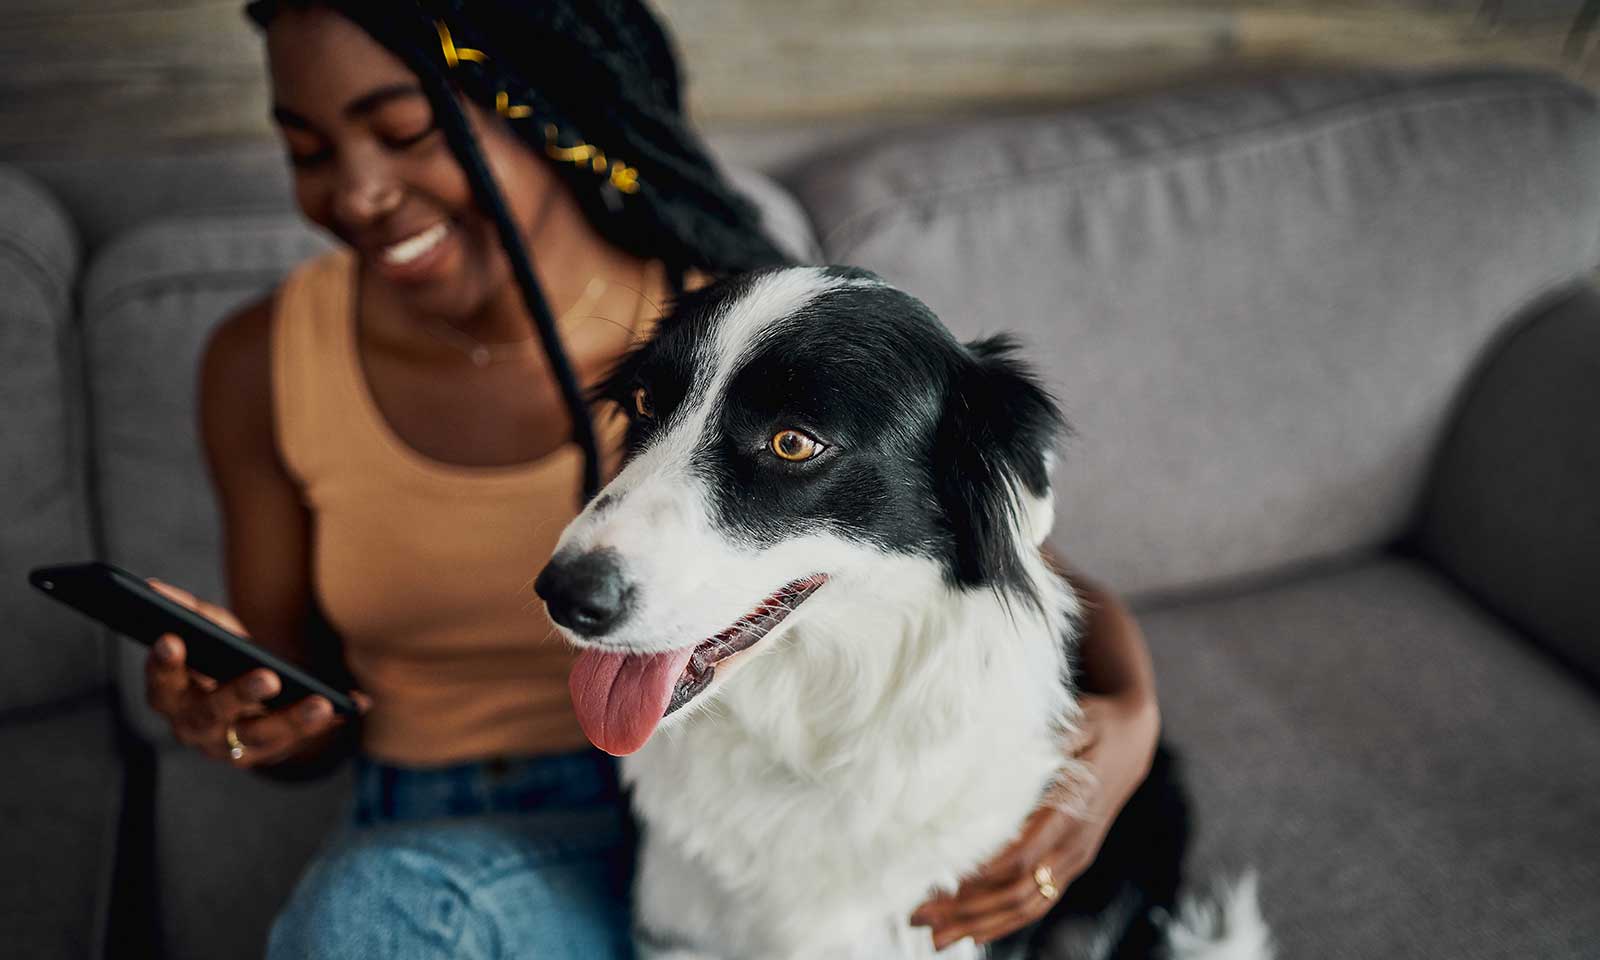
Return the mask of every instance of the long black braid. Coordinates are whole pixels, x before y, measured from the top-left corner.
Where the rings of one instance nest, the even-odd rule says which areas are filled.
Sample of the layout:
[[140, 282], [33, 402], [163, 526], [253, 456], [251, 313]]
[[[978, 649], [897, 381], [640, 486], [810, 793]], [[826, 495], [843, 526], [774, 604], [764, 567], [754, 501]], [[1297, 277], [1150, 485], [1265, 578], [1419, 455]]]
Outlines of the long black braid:
[[504, 116], [517, 136], [561, 171], [589, 221], [608, 242], [636, 256], [663, 261], [675, 290], [691, 268], [724, 275], [787, 261], [761, 227], [757, 211], [725, 181], [683, 115], [678, 64], [665, 31], [639, 0], [284, 0], [254, 0], [245, 9], [263, 27], [283, 8], [326, 7], [345, 15], [415, 71], [448, 144], [470, 182], [476, 202], [493, 220], [573, 421], [573, 438], [584, 452], [583, 498], [590, 499], [600, 486], [599, 450], [583, 394], [568, 360], [520, 234], [456, 97], [457, 91]]

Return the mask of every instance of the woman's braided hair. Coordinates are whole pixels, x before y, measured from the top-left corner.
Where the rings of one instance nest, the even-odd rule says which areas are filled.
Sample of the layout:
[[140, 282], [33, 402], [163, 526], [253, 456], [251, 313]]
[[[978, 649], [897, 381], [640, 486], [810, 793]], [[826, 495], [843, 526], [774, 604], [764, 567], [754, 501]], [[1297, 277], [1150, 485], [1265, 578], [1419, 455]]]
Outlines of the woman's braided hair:
[[502, 115], [518, 137], [560, 169], [589, 221], [609, 243], [636, 256], [662, 260], [677, 289], [690, 268], [717, 274], [740, 272], [788, 261], [762, 229], [757, 210], [725, 180], [683, 115], [678, 65], [668, 37], [641, 0], [253, 0], [246, 13], [263, 28], [285, 8], [327, 7], [349, 18], [416, 72], [450, 148], [469, 179], [477, 204], [492, 217], [572, 418], [574, 437], [585, 454], [583, 496], [590, 499], [600, 486], [598, 446], [584, 399], [531, 266], [531, 260], [456, 97], [457, 92]]

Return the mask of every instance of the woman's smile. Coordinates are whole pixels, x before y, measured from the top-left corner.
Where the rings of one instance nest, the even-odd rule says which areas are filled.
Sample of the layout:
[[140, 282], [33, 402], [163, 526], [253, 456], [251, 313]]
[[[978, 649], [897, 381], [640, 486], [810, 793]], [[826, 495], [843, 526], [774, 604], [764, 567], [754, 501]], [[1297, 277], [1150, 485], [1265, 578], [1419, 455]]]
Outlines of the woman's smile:
[[384, 279], [397, 284], [420, 284], [440, 279], [448, 272], [450, 251], [458, 245], [459, 231], [449, 220], [441, 220], [399, 240], [367, 249], [368, 258]]

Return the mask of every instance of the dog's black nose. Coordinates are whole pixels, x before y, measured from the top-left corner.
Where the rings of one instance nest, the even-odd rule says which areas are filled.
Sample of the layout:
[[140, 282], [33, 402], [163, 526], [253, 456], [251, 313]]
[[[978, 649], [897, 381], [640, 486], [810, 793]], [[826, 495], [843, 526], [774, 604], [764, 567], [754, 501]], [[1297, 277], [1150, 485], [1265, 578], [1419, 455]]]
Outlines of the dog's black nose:
[[613, 550], [603, 549], [576, 555], [557, 554], [539, 575], [535, 583], [535, 591], [546, 603], [552, 619], [558, 624], [586, 637], [604, 635], [623, 621], [631, 610], [633, 591], [624, 576], [619, 558]]

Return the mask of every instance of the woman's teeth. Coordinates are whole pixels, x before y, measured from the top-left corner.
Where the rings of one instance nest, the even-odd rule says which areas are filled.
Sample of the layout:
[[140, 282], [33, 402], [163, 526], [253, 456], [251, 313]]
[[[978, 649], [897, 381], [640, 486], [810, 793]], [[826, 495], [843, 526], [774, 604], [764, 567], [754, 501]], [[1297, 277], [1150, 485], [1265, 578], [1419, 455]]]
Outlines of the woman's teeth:
[[449, 229], [447, 223], [441, 222], [409, 238], [384, 248], [381, 255], [385, 262], [395, 265], [404, 265], [414, 261], [431, 251], [445, 238]]

